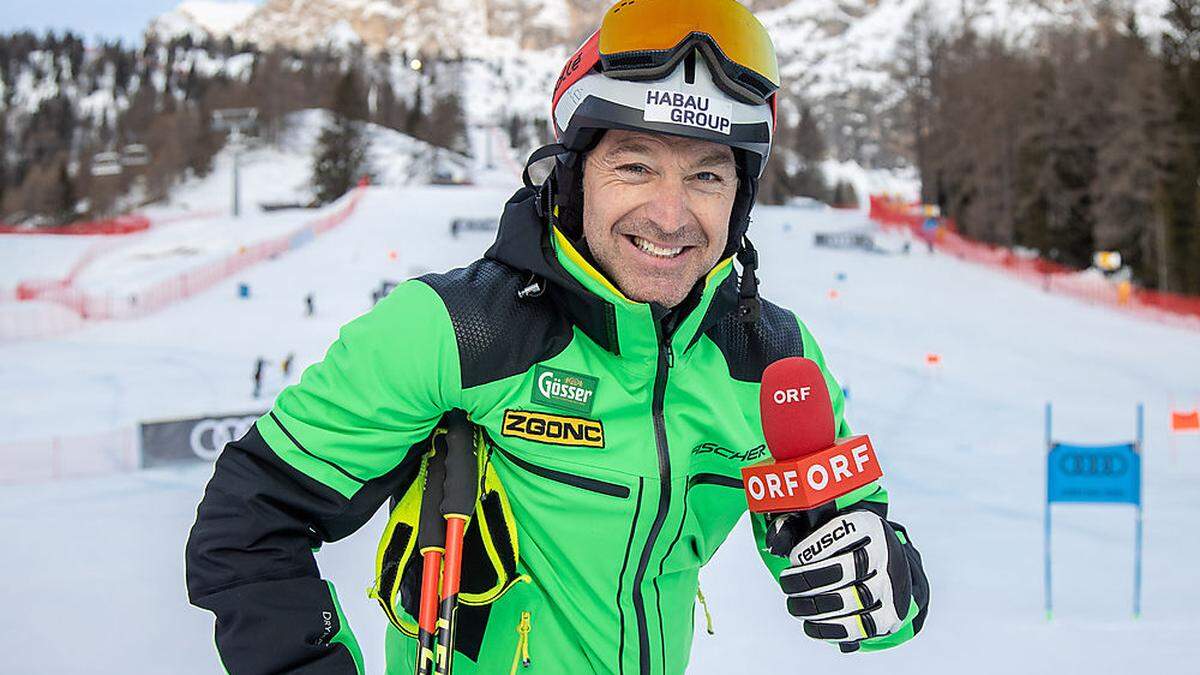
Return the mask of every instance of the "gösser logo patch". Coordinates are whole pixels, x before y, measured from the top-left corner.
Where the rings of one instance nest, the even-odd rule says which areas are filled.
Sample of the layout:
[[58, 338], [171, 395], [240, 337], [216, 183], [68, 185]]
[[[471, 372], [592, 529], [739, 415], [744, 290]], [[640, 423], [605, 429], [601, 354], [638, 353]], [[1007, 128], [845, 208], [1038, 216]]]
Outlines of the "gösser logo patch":
[[603, 427], [600, 421], [581, 418], [510, 409], [505, 411], [503, 422], [502, 435], [544, 443], [569, 446], [604, 448], [604, 436]]
[[583, 414], [591, 414], [598, 378], [592, 376], [540, 365], [536, 368], [531, 399], [533, 403], [545, 405]]
[[715, 101], [705, 96], [662, 90], [650, 89], [647, 93], [644, 109], [644, 121], [662, 122], [686, 125], [709, 130], [726, 135], [731, 133], [733, 104], [728, 101]]

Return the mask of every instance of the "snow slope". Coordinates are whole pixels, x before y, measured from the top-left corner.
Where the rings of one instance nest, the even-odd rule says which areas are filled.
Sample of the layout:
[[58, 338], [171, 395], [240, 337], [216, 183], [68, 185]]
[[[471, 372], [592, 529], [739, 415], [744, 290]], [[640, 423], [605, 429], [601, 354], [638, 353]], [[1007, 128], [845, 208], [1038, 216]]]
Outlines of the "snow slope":
[[[889, 256], [812, 248], [813, 231], [865, 227], [861, 214], [763, 207], [752, 229], [761, 254], [763, 295], [796, 311], [822, 342], [831, 367], [851, 390], [849, 413], [854, 429], [871, 433], [890, 486], [894, 517], [908, 526], [923, 555], [933, 586], [930, 619], [916, 642], [889, 653], [845, 656], [805, 638], [762, 568], [744, 519], [700, 578], [717, 630], [708, 637], [700, 610], [690, 673], [1033, 673], [1186, 670], [1197, 668], [1200, 590], [1189, 563], [1200, 556], [1200, 540], [1190, 534], [1200, 513], [1200, 440], [1182, 443], [1177, 461], [1170, 460], [1164, 423], [1170, 403], [1200, 400], [1200, 335], [1051, 296], [1003, 276], [936, 255]], [[252, 363], [259, 354], [276, 363], [291, 350], [302, 367], [318, 360], [343, 322], [370, 308], [370, 292], [379, 282], [465, 264], [491, 243], [488, 232], [448, 236], [450, 218], [495, 216], [514, 185], [492, 187], [370, 187], [353, 218], [342, 228], [189, 301], [144, 319], [93, 325], [60, 339], [6, 345], [0, 352], [0, 423], [13, 438], [105, 430], [143, 419], [265, 408], [250, 396]], [[197, 466], [67, 482], [0, 487], [1, 604], [12, 612], [0, 634], [0, 673], [219, 673], [209, 615], [186, 604], [182, 565], [183, 545], [211, 467]], [[1082, 442], [1120, 441], [1132, 437], [1135, 402], [1147, 404], [1145, 616], [1130, 619], [1133, 517], [1128, 507], [1055, 507], [1056, 619], [1048, 623], [1042, 613], [1043, 404], [1055, 401], [1057, 437]], [[323, 572], [335, 582], [373, 674], [383, 672], [382, 615], [366, 595], [381, 518], [377, 516], [363, 531], [318, 553]], [[551, 672], [552, 655], [538, 652], [535, 622], [530, 673]], [[303, 295], [315, 292], [317, 317], [304, 317]], [[924, 365], [930, 351], [944, 359], [938, 372]], [[251, 299], [235, 297], [239, 280], [251, 284]]]

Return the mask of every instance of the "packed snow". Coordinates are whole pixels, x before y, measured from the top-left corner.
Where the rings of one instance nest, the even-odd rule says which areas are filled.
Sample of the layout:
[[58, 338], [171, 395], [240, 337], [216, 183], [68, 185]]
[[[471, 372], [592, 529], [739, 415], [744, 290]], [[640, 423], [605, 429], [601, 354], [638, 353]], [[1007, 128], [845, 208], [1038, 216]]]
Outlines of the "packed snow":
[[[1190, 534], [1200, 513], [1200, 437], [1181, 438], [1173, 458], [1165, 423], [1171, 404], [1194, 406], [1200, 397], [1200, 332], [1171, 327], [1049, 294], [991, 271], [913, 247], [908, 256], [815, 248], [814, 232], [871, 229], [862, 214], [809, 208], [759, 207], [751, 232], [762, 257], [763, 295], [794, 310], [820, 339], [832, 370], [850, 391], [849, 416], [856, 431], [870, 433], [883, 465], [895, 519], [905, 524], [922, 553], [933, 588], [929, 621], [915, 641], [891, 652], [851, 656], [806, 638], [757, 558], [745, 519], [700, 576], [717, 631], [707, 636], [699, 609], [690, 673], [1020, 673], [1185, 671], [1197, 662], [1200, 590], [1189, 563], [1200, 555], [1200, 540]], [[467, 186], [410, 185], [398, 180], [368, 189], [348, 223], [306, 245], [222, 282], [202, 295], [142, 319], [90, 324], [61, 338], [7, 343], [0, 350], [0, 422], [6, 430], [0, 466], [44, 438], [130, 429], [140, 420], [262, 410], [286, 382], [278, 365], [291, 352], [301, 368], [320, 359], [341, 324], [369, 309], [379, 283], [462, 265], [481, 255], [492, 239], [489, 232], [448, 232], [451, 219], [495, 217], [517, 182], [506, 163]], [[0, 637], [0, 671], [17, 673], [219, 672], [211, 615], [188, 605], [183, 582], [183, 546], [211, 466], [200, 464], [72, 480], [0, 486], [1, 605], [11, 610]], [[1042, 609], [1043, 407], [1053, 400], [1057, 438], [1081, 442], [1131, 441], [1136, 403], [1146, 403], [1144, 616], [1131, 618], [1133, 514], [1129, 507], [1055, 506], [1056, 618], [1047, 622]], [[334, 581], [372, 673], [383, 673], [384, 616], [367, 596], [382, 513], [361, 531], [317, 554], [324, 576]], [[233, 220], [219, 215], [162, 228], [159, 250], [206, 239], [226, 241], [237, 233], [282, 228], [297, 215], [285, 211]], [[303, 171], [297, 156], [264, 155], [244, 165], [246, 203], [297, 196]], [[85, 244], [25, 241], [17, 248], [0, 238], [0, 270], [24, 266], [44, 250], [49, 274], [70, 266]], [[158, 216], [193, 212], [227, 200], [227, 168], [221, 164], [208, 183], [190, 185]], [[270, 361], [266, 397], [253, 399], [251, 375], [257, 357]], [[122, 284], [122, 265], [92, 267], [88, 284]], [[539, 653], [533, 632], [531, 674], [553, 665], [551, 654]], [[304, 295], [314, 293], [317, 315], [305, 317]], [[902, 250], [893, 236], [878, 234], [887, 251]], [[171, 255], [178, 270], [189, 266], [189, 256]], [[928, 354], [941, 355], [940, 367], [927, 366]]]

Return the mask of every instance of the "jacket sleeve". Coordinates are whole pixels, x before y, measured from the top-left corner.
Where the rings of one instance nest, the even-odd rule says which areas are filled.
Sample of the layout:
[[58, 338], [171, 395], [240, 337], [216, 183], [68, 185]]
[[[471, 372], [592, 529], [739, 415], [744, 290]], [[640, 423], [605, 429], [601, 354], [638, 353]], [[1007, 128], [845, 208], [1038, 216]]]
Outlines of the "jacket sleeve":
[[[912, 576], [912, 599], [908, 613], [900, 629], [893, 634], [860, 641], [861, 651], [875, 651], [892, 647], [911, 639], [923, 626], [928, 608], [929, 590], [920, 555], [902, 525], [889, 520], [899, 535]], [[853, 434], [845, 418], [845, 398], [843, 390], [827, 368], [822, 351], [807, 327], [801, 321], [799, 325], [802, 336], [805, 356], [819, 365], [826, 381], [834, 411], [836, 434], [839, 439]], [[888, 492], [879, 480], [835, 500], [836, 510], [863, 509], [872, 511], [886, 520], [888, 516]], [[766, 543], [766, 521], [762, 515], [751, 513], [752, 529], [759, 555], [778, 584], [780, 573], [791, 564], [786, 558], [773, 555]]]
[[190, 602], [216, 614], [216, 644], [225, 668], [232, 673], [363, 673], [361, 651], [341, 612], [333, 586], [321, 578], [313, 553], [323, 542], [339, 540], [361, 527], [390, 495], [414, 476], [420, 459], [409, 449], [427, 438], [444, 412], [457, 407], [461, 393], [458, 356], [452, 323], [439, 296], [421, 281], [403, 283], [368, 313], [345, 325], [322, 361], [307, 369], [298, 384], [283, 390], [272, 407], [245, 436], [223, 448], [199, 506], [186, 548], [186, 578]]

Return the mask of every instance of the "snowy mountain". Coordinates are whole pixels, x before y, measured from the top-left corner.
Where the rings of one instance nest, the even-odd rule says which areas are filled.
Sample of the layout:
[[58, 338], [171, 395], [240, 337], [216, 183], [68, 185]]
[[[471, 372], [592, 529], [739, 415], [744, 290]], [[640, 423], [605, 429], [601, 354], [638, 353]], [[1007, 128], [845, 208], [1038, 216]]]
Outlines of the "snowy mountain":
[[220, 2], [209, 0], [185, 0], [175, 9], [156, 18], [145, 31], [149, 34], [164, 36], [189, 36], [198, 41], [208, 36], [227, 36], [259, 8], [256, 2]]
[[[595, 25], [608, 0], [309, 0], [267, 0], [261, 3], [188, 0], [147, 26], [147, 44], [131, 50], [113, 45], [90, 46], [73, 37], [59, 44], [13, 35], [1, 47], [0, 92], [3, 144], [0, 209], [11, 221], [64, 212], [83, 194], [93, 206], [113, 203], [86, 179], [88, 157], [119, 144], [149, 143], [155, 158], [192, 150], [170, 150], [171, 140], [191, 135], [190, 147], [206, 146], [200, 157], [187, 157], [188, 165], [202, 166], [215, 147], [200, 137], [211, 108], [257, 105], [264, 116], [327, 104], [334, 86], [349, 62], [363, 64], [372, 120], [412, 133], [421, 120], [433, 120], [434, 99], [457, 98], [465, 125], [506, 129], [518, 157], [547, 139], [548, 94], [566, 56]], [[920, 57], [923, 36], [931, 32], [953, 35], [967, 28], [1030, 47], [1041, 27], [1096, 24], [1106, 3], [1081, 0], [758, 0], [750, 3], [774, 36], [785, 80], [780, 119], [794, 125], [802, 105], [810, 108], [824, 135], [832, 158], [894, 167], [911, 164], [906, 123], [898, 112], [906, 61]], [[1136, 8], [1143, 32], [1154, 35], [1168, 0], [1112, 0], [1112, 7]], [[70, 190], [49, 194], [65, 172], [77, 181]], [[780, 147], [780, 163], [796, 164], [789, 148]], [[99, 190], [128, 192], [129, 185], [113, 183]]]
[[[314, 0], [300, 4], [287, 0], [268, 0], [239, 21], [227, 20], [232, 11], [222, 4], [188, 2], [149, 29], [160, 36], [193, 32], [198, 25], [210, 25], [209, 36], [300, 50], [329, 46], [472, 60], [483, 65], [477, 79], [466, 84], [477, 90], [484, 103], [466, 107], [478, 123], [511, 113], [514, 102], [524, 116], [536, 109], [539, 117], [545, 117], [545, 98], [565, 56], [594, 28], [609, 2], [605, 0]], [[904, 51], [916, 49], [922, 33], [956, 34], [968, 27], [984, 36], [998, 36], [1013, 45], [1030, 46], [1041, 28], [1095, 24], [1103, 7], [1136, 12], [1143, 30], [1151, 35], [1164, 27], [1160, 17], [1170, 0], [1115, 0], [1111, 3], [1075, 0], [751, 0], [747, 2], [775, 37], [788, 99], [814, 106], [838, 159], [864, 159], [864, 154], [877, 153], [888, 124], [885, 118], [900, 95], [896, 72]], [[194, 18], [191, 23], [177, 20], [182, 13]], [[789, 115], [797, 109], [794, 104], [783, 107]], [[501, 99], [487, 94], [496, 91], [506, 92]], [[882, 157], [893, 163], [904, 158]], [[485, 102], [495, 98], [499, 108]]]
[[537, 49], [563, 43], [587, 30], [604, 5], [591, 0], [582, 3], [557, 0], [313, 0], [298, 4], [289, 0], [267, 0], [259, 6], [189, 1], [151, 23], [146, 32], [164, 39], [184, 34], [196, 36], [197, 27], [207, 36], [253, 43], [267, 49], [276, 46], [299, 50], [328, 46], [350, 46], [360, 44], [369, 49], [452, 57], [469, 56], [480, 57], [497, 53], [488, 47], [486, 37], [503, 37], [524, 49]]

